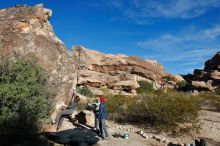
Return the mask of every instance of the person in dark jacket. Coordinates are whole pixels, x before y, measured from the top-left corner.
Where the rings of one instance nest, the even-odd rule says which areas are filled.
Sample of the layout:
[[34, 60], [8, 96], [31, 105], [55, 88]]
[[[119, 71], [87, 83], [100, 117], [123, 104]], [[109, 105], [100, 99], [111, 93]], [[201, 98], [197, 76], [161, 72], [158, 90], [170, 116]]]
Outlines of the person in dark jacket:
[[98, 127], [99, 123], [99, 114], [100, 100], [98, 97], [96, 100], [96, 102], [89, 104], [88, 105], [90, 111], [91, 109], [94, 113], [95, 119], [94, 117], [95, 123], [95, 128], [94, 126], [93, 130], [98, 131], [99, 131], [99, 125]]
[[100, 133], [103, 139], [104, 140], [108, 140], [109, 138], [109, 136], [106, 124], [107, 115], [105, 102], [108, 100], [103, 96], [101, 97], [100, 98], [100, 103], [101, 101], [99, 108], [99, 122], [100, 132], [102, 133]]
[[53, 124], [58, 124], [57, 127], [56, 131], [57, 130], [61, 127], [61, 126], [65, 117], [71, 116], [79, 101], [80, 101], [80, 97], [78, 96], [76, 96], [72, 102], [71, 100], [71, 104], [70, 102], [69, 106], [65, 106], [66, 108], [66, 110], [63, 110], [57, 114], [55, 121], [53, 121]]

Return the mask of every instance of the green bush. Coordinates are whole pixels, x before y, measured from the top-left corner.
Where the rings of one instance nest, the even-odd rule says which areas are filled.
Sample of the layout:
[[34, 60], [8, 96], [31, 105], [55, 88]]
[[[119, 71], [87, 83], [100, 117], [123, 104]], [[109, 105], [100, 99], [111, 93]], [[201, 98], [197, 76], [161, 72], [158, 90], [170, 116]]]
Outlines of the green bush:
[[218, 87], [215, 91], [216, 94], [219, 95], [220, 95], [220, 87]]
[[2, 145], [6, 145], [5, 143], [9, 143], [8, 145], [28, 145], [28, 140], [32, 139], [32, 137], [39, 129], [43, 123], [44, 120], [48, 118], [52, 106], [51, 105], [49, 99], [50, 93], [48, 87], [47, 80], [47, 76], [45, 72], [38, 66], [33, 62], [28, 63], [23, 61], [17, 61], [13, 63], [6, 60], [7, 61], [0, 62], [0, 124], [0, 142]]
[[142, 81], [138, 81], [138, 82], [140, 86], [137, 90], [138, 95], [139, 94], [144, 93], [151, 93], [155, 91], [153, 87], [153, 84], [148, 82], [149, 81], [140, 80]]
[[175, 92], [163, 93], [159, 92], [161, 93], [157, 95], [153, 95], [143, 94], [139, 97], [131, 97], [127, 96], [127, 97], [119, 95], [120, 96], [111, 96], [108, 101], [107, 106], [109, 114], [109, 118], [116, 121], [129, 123], [141, 125], [147, 125], [153, 127], [157, 129], [171, 131], [175, 131], [180, 124], [185, 125], [190, 125], [183, 128], [184, 130], [190, 128], [192, 129], [196, 127], [197, 124], [200, 101], [197, 97], [193, 97], [187, 94]]
[[164, 76], [163, 79], [163, 80], [168, 81], [173, 81], [174, 80], [171, 76], [167, 75], [168, 76]]
[[123, 121], [123, 114], [125, 114], [131, 106], [131, 105], [135, 105], [137, 101], [137, 97], [130, 96], [116, 95], [108, 95], [107, 108], [109, 115], [109, 119], [117, 121]]
[[83, 95], [88, 97], [92, 97], [93, 95], [91, 89], [90, 89], [87, 87], [79, 87], [75, 90], [77, 90], [77, 92]]
[[177, 89], [180, 91], [189, 91], [190, 89], [190, 84], [188, 82], [184, 81], [181, 81], [177, 83]]

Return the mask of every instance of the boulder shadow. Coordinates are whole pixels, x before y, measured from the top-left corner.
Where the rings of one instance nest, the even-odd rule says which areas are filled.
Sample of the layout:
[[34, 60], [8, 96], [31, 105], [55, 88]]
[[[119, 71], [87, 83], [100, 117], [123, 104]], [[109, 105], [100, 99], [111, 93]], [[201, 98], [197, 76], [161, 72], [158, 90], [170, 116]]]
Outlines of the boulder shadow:
[[75, 129], [70, 129], [62, 131], [56, 132], [45, 132], [44, 135], [46, 138], [56, 143], [70, 146], [91, 146], [95, 144], [99, 141], [98, 135], [94, 132], [90, 130], [86, 129], [74, 128]]

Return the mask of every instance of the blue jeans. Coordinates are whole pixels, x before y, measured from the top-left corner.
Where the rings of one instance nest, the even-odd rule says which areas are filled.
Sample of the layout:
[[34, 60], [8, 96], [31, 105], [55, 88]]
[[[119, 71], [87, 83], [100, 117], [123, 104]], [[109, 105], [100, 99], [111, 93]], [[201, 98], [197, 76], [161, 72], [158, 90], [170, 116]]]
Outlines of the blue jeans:
[[55, 124], [58, 124], [57, 128], [58, 130], [61, 126], [65, 117], [65, 116], [69, 116], [72, 115], [73, 111], [73, 109], [66, 109], [68, 110], [64, 110], [58, 113], [55, 120]]
[[99, 113], [97, 112], [93, 113], [95, 114], [95, 128], [98, 129], [99, 127], [98, 128], [99, 121], [98, 117], [99, 119]]
[[106, 119], [100, 119], [99, 124], [101, 135], [104, 139], [104, 137], [109, 137], [109, 136], [106, 124]]

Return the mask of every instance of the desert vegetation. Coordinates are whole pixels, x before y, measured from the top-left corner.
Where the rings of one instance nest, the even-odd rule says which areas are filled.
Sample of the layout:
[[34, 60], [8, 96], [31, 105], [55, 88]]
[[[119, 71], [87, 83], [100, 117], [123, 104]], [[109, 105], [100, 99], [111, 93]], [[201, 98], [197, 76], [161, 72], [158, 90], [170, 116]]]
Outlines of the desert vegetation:
[[[154, 90], [152, 85], [145, 81], [141, 81], [140, 84], [141, 86], [138, 91], [138, 96], [108, 95], [109, 99], [107, 105], [109, 113], [109, 119], [119, 122], [125, 123], [129, 123], [148, 127], [152, 127], [157, 130], [162, 131], [168, 131], [174, 133], [183, 133], [188, 132], [194, 130], [198, 131], [200, 124], [198, 121], [199, 113], [200, 109], [204, 107], [204, 105], [208, 106], [211, 109], [219, 110], [219, 102], [220, 96], [215, 93], [202, 93], [195, 96], [187, 92], [182, 92], [175, 90], [170, 90], [166, 93], [162, 90]], [[187, 84], [183, 83], [184, 88]]]
[[92, 97], [93, 96], [92, 92], [89, 88], [85, 86], [86, 87], [77, 87], [76, 89], [77, 93], [81, 93], [80, 94], [88, 97]]
[[219, 112], [220, 110], [220, 93], [219, 95], [218, 90], [217, 88], [216, 92], [201, 92], [198, 96], [200, 97], [201, 101], [201, 108], [208, 110]]
[[[47, 75], [42, 68], [41, 68], [33, 61], [29, 62], [21, 60], [18, 60], [14, 62], [10, 62], [9, 60], [5, 60], [0, 63], [0, 127], [0, 145], [34, 145], [40, 142], [36, 142], [36, 137], [34, 137], [37, 133], [43, 124], [48, 121], [48, 119], [52, 106], [49, 96], [51, 95], [47, 81]], [[42, 145], [46, 145], [45, 143], [41, 143]]]
[[141, 80], [141, 81], [138, 82], [140, 86], [137, 90], [138, 95], [139, 94], [148, 92], [146, 93], [153, 93], [157, 90], [154, 90], [153, 85], [153, 84], [146, 81]]
[[189, 82], [185, 81], [181, 81], [177, 83], [177, 85], [176, 89], [179, 91], [190, 91], [190, 89], [191, 87]]

